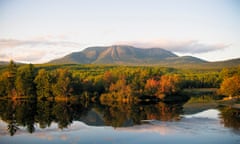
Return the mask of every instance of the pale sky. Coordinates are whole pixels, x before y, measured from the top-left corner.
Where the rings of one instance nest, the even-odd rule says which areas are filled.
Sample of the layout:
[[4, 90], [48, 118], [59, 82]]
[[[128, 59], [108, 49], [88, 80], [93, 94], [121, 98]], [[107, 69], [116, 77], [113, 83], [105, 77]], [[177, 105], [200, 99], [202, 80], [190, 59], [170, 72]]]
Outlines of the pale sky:
[[144, 48], [151, 47], [158, 47], [170, 50], [180, 55], [192, 55], [210, 61], [224, 60], [240, 57], [240, 0], [0, 0], [0, 61], [3, 60], [7, 61], [11, 59], [16, 61], [36, 63], [48, 62], [50, 60], [61, 57], [72, 52], [80, 51], [89, 46], [107, 46], [117, 44], [131, 45]]

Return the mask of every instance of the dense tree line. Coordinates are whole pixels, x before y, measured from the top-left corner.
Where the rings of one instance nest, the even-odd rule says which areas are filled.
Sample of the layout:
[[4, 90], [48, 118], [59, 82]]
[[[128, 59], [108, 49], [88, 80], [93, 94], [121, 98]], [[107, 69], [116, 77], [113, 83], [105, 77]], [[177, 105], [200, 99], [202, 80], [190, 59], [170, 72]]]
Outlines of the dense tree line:
[[135, 99], [138, 99], [144, 96], [162, 99], [167, 96], [176, 95], [183, 89], [188, 88], [220, 88], [220, 93], [226, 95], [239, 95], [239, 84], [240, 68], [224, 69], [221, 71], [204, 71], [184, 70], [171, 68], [139, 66], [110, 66], [78, 65], [63, 65], [35, 66], [31, 64], [18, 66], [11, 60], [9, 64], [5, 70], [1, 70], [0, 77], [0, 96], [5, 97], [7, 96], [11, 98], [25, 97], [29, 98], [52, 99], [58, 97], [69, 98], [78, 96], [79, 98], [88, 99], [94, 99], [124, 101], [131, 101]]
[[8, 66], [8, 69], [1, 74], [0, 81], [1, 84], [0, 93], [1, 96], [7, 96], [13, 98], [21, 97], [34, 98], [53, 98], [56, 96], [70, 97], [69, 96], [74, 94], [73, 88], [74, 89], [75, 88], [75, 93], [78, 89], [76, 85], [81, 83], [77, 81], [74, 80], [77, 80], [72, 77], [72, 73], [70, 72], [66, 69], [59, 69], [52, 71], [47, 71], [44, 69], [37, 70], [32, 64], [22, 66], [17, 68], [16, 64], [15, 64], [12, 60]]

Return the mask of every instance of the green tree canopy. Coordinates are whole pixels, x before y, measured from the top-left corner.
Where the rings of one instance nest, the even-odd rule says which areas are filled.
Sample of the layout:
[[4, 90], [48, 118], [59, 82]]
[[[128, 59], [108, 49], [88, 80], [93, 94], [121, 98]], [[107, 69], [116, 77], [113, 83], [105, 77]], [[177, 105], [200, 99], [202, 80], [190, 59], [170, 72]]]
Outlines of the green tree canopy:
[[54, 84], [53, 91], [56, 96], [60, 96], [69, 97], [73, 91], [73, 82], [72, 73], [71, 73], [66, 69], [58, 69], [56, 72], [56, 83]]
[[20, 69], [18, 69], [16, 81], [16, 86], [18, 95], [27, 96], [34, 96], [35, 94], [35, 85], [34, 81], [35, 77], [34, 66], [31, 64], [30, 64], [26, 67], [24, 67]]
[[52, 96], [52, 89], [51, 76], [49, 72], [48, 72], [44, 69], [40, 69], [38, 72], [38, 73], [34, 81], [36, 85], [37, 93], [37, 94], [40, 98], [47, 97], [45, 98]]
[[8, 66], [7, 75], [7, 79], [6, 83], [7, 87], [6, 85], [8, 95], [10, 96], [14, 96], [16, 92], [15, 89], [15, 84], [17, 69], [17, 67], [13, 60], [11, 60]]

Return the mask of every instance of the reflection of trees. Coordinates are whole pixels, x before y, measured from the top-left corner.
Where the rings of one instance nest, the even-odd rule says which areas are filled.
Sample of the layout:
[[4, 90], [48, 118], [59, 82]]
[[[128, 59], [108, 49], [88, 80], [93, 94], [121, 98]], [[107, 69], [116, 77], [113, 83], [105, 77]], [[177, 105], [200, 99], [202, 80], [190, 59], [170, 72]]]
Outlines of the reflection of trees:
[[16, 123], [12, 121], [8, 124], [8, 130], [11, 136], [13, 136], [19, 128], [18, 128]]
[[1, 115], [2, 120], [3, 120], [8, 123], [8, 130], [10, 134], [10, 135], [14, 135], [18, 129], [18, 126], [26, 126], [28, 130], [30, 133], [34, 132], [34, 124], [35, 120], [34, 118], [36, 111], [36, 103], [33, 101], [21, 101], [23, 102], [15, 101], [9, 101], [5, 102], [5, 101], [0, 104], [1, 106], [2, 104], [1, 111], [3, 112]]
[[229, 127], [237, 130], [240, 130], [240, 110], [231, 108], [229, 107], [225, 107], [221, 109], [221, 119], [222, 117], [221, 123], [224, 124], [225, 127]]
[[[2, 119], [8, 123], [8, 130], [11, 136], [13, 136], [16, 132], [18, 128], [17, 126], [15, 113], [15, 106], [13, 102], [14, 101], [9, 101], [9, 102], [1, 104], [2, 107], [1, 108], [2, 113], [3, 111], [2, 115], [3, 113], [3, 117]], [[6, 110], [2, 110], [2, 108], [4, 109]]]
[[119, 104], [121, 105], [115, 105], [108, 107], [105, 109], [104, 110], [104, 120], [106, 125], [110, 125], [114, 127], [119, 127], [124, 126], [125, 122], [128, 120], [129, 120], [131, 110], [129, 105]]
[[56, 105], [54, 105], [53, 110], [53, 115], [55, 116], [55, 120], [58, 124], [59, 128], [61, 128], [61, 129], [66, 127], [70, 124], [71, 124], [73, 119], [72, 116], [71, 111], [72, 111], [70, 106], [68, 105], [70, 104], [63, 102], [65, 103], [56, 103]]
[[[28, 132], [32, 133], [35, 130], [34, 123], [38, 123], [41, 129], [42, 128], [50, 127], [52, 122], [56, 122], [61, 129], [68, 127], [74, 120], [80, 120], [83, 116], [87, 115], [92, 106], [83, 102], [77, 101], [64, 101], [60, 102], [48, 101], [10, 101], [0, 101], [0, 116], [2, 120], [8, 123], [8, 130], [10, 135], [14, 135], [17, 131], [19, 126], [27, 127]], [[131, 126], [137, 124], [141, 124], [141, 120], [152, 119], [160, 120], [165, 121], [169, 121], [178, 120], [180, 112], [182, 113], [182, 104], [176, 104], [156, 103], [152, 104], [126, 103], [121, 103], [113, 102], [109, 103], [99, 104], [95, 103], [93, 106], [96, 111], [101, 118], [103, 118], [104, 123], [102, 124], [116, 127]]]
[[37, 104], [37, 110], [36, 121], [37, 119], [40, 127], [41, 128], [45, 128], [50, 126], [52, 121], [53, 121], [52, 108], [53, 110], [53, 102], [45, 101], [39, 101]]
[[10, 135], [14, 135], [17, 131], [19, 129], [18, 126], [22, 126], [27, 128], [28, 132], [32, 133], [33, 132], [35, 131], [34, 123], [39, 123], [40, 127], [41, 128], [45, 128], [50, 126], [53, 121], [58, 123], [59, 128], [64, 128], [71, 124], [73, 120], [79, 120], [82, 115], [86, 113], [88, 109], [84, 107], [82, 103], [76, 102], [61, 102], [39, 101], [26, 101], [28, 100], [22, 101], [14, 101], [8, 100], [10, 101], [0, 101], [0, 118], [8, 124], [8, 130]]
[[153, 119], [157, 120], [166, 121], [174, 121], [179, 119], [179, 114], [183, 113], [182, 109], [182, 105], [180, 104], [167, 104], [160, 102], [162, 103], [150, 104], [143, 105], [141, 104], [121, 104], [123, 103], [117, 104], [113, 104], [103, 105], [100, 111], [100, 109], [97, 110], [101, 113], [103, 113], [103, 117], [106, 125], [110, 125], [114, 127], [129, 126], [135, 124], [141, 124], [141, 120]]
[[37, 110], [36, 107], [36, 101], [18, 101], [17, 107], [16, 110], [16, 117], [17, 123], [23, 126], [26, 126], [28, 130], [30, 133], [34, 132], [35, 128], [34, 127], [36, 111]]
[[179, 114], [181, 114], [183, 113], [182, 109], [182, 105], [180, 104], [167, 104], [160, 102], [160, 103], [149, 105], [145, 105], [141, 106], [139, 105], [133, 106], [132, 116], [133, 116], [134, 123], [138, 124], [142, 121], [140, 120], [149, 120], [151, 119], [165, 121], [171, 121], [178, 120], [179, 118]]
[[167, 121], [178, 120], [179, 116], [179, 114], [183, 113], [182, 112], [182, 108], [181, 105], [175, 104], [171, 104], [160, 103], [156, 104], [154, 108], [155, 108], [155, 111], [152, 113], [147, 115], [147, 119], [155, 119], [163, 121]]

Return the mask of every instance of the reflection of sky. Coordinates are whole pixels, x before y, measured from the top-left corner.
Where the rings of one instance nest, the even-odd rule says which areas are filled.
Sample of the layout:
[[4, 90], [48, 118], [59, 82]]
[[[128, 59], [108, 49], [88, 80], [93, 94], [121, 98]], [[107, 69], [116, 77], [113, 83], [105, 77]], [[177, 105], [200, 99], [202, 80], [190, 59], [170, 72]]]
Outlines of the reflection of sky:
[[[46, 134], [46, 132], [50, 133], [59, 132], [66, 132], [82, 130], [102, 129], [110, 128], [112, 127], [99, 127], [89, 126], [82, 122], [78, 121], [74, 121], [68, 128], [60, 129], [58, 128], [58, 124], [56, 123], [52, 123], [51, 126], [43, 129], [40, 128], [39, 124], [35, 124], [35, 130], [33, 134], [34, 135], [42, 137]], [[9, 135], [7, 128], [7, 123], [3, 122], [5, 121], [0, 120], [0, 136], [7, 135]], [[15, 135], [22, 134], [27, 134], [29, 133], [26, 128], [20, 126], [19, 129]]]
[[191, 115], [185, 115], [182, 117], [189, 118], [207, 118], [214, 119], [218, 119], [219, 117], [220, 112], [218, 110], [212, 109], [208, 109], [210, 110], [206, 110], [202, 112], [201, 112]]
[[154, 121], [147, 121], [150, 123], [129, 127], [117, 128], [115, 129], [111, 127], [103, 127], [89, 126], [84, 123], [79, 121], [75, 121], [66, 129], [59, 129], [56, 123], [52, 123], [52, 125], [45, 129], [40, 129], [38, 124], [35, 125], [36, 129], [33, 134], [29, 134], [26, 129], [20, 127], [20, 131], [16, 132], [18, 133], [12, 137], [7, 134], [7, 124], [0, 120], [0, 140], [1, 144], [14, 143], [25, 143], [23, 144], [32, 143], [59, 143], [57, 144], [70, 143], [74, 144], [81, 143], [125, 143], [123, 144], [131, 143], [129, 144], [138, 143], [185, 143], [206, 143], [212, 144], [216, 143], [221, 144], [239, 144], [240, 140], [240, 136], [233, 133], [228, 129], [224, 127], [220, 124], [220, 120], [218, 116], [219, 111], [211, 109], [196, 114], [190, 115], [185, 115], [180, 121], [174, 122], [165, 122], [153, 120]]

